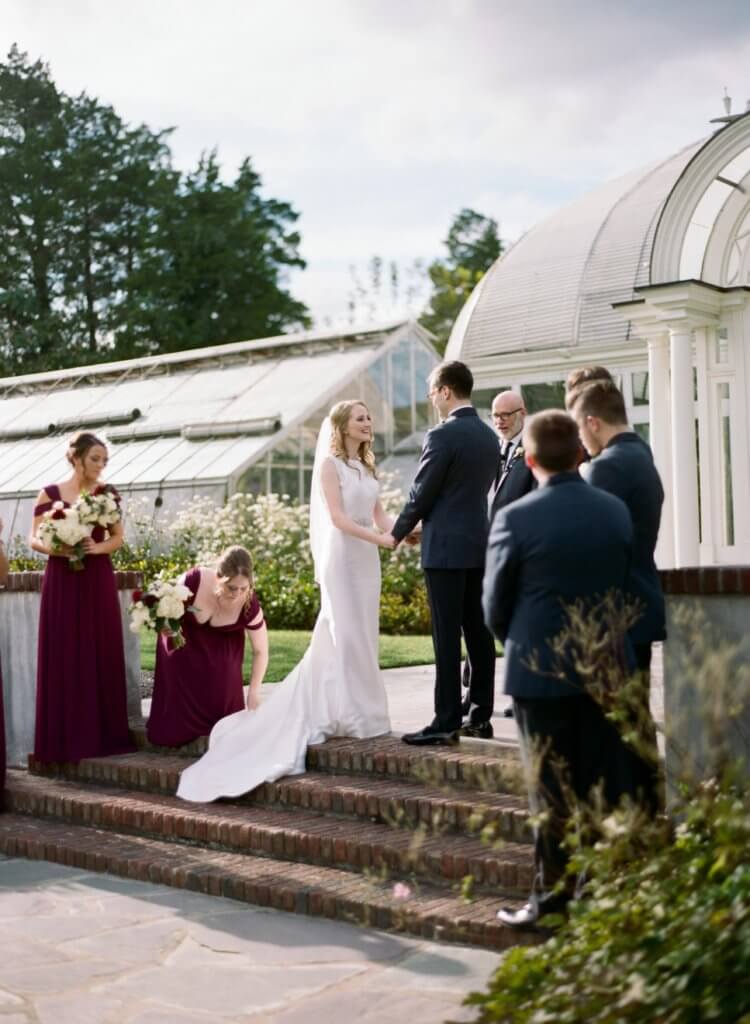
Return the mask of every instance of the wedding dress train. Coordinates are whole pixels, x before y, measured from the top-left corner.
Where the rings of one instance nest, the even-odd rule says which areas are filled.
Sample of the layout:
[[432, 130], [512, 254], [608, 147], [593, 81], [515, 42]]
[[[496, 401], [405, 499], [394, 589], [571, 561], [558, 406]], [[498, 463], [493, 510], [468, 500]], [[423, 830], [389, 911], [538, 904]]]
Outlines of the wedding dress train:
[[[244, 794], [266, 781], [304, 772], [307, 746], [334, 736], [365, 738], [390, 732], [386, 694], [378, 663], [380, 564], [377, 546], [333, 528], [329, 523], [316, 561], [321, 589], [321, 609], [305, 656], [283, 682], [277, 683], [257, 711], [240, 711], [219, 721], [211, 731], [208, 753], [182, 773], [177, 795], [185, 800], [201, 802]], [[339, 478], [344, 513], [360, 525], [372, 526], [379, 485], [357, 460], [345, 462], [332, 457]], [[320, 486], [314, 475], [313, 487]]]

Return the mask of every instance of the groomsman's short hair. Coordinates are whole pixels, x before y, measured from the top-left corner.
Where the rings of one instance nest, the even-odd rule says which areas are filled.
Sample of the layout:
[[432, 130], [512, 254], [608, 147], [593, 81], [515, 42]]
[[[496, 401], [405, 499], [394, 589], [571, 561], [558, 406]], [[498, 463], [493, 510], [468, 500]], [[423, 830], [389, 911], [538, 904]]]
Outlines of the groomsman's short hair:
[[606, 367], [599, 365], [588, 365], [571, 371], [566, 380], [565, 389], [565, 401], [566, 409], [570, 410], [575, 399], [577, 392], [584, 386], [594, 381], [613, 381], [612, 375]]
[[473, 376], [468, 366], [460, 361], [447, 361], [437, 365], [432, 371], [429, 378], [432, 386], [436, 388], [449, 387], [457, 399], [468, 399], [471, 395], [474, 383]]
[[597, 380], [580, 387], [573, 396], [570, 408], [571, 413], [580, 420], [588, 416], [596, 417], [610, 426], [620, 426], [627, 423], [627, 414], [624, 399], [621, 392], [611, 380]]
[[532, 455], [541, 468], [550, 473], [557, 473], [575, 470], [579, 462], [580, 448], [580, 441], [578, 429], [574, 419], [567, 413], [560, 410], [553, 409], [540, 412], [528, 418], [525, 425], [523, 435], [523, 445], [526, 452]]

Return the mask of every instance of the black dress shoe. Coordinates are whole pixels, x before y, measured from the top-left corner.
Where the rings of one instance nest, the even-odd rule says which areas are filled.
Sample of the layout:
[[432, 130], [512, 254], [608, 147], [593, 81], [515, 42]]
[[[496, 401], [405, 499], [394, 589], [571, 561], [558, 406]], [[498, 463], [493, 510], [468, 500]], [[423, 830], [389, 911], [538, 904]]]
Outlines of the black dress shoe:
[[518, 930], [541, 930], [540, 926], [544, 923], [545, 919], [553, 915], [560, 915], [565, 913], [565, 908], [568, 901], [564, 898], [553, 896], [541, 902], [534, 897], [520, 909], [503, 908], [497, 912], [496, 916], [499, 921], [509, 927]]
[[469, 715], [471, 706], [471, 700], [467, 692], [467, 694], [461, 705], [461, 712], [463, 716]]
[[429, 727], [425, 728], [416, 732], [403, 734], [402, 738], [403, 742], [412, 745], [420, 746], [425, 745], [455, 745], [458, 741], [458, 734], [456, 731], [446, 732], [434, 730]]
[[492, 725], [490, 721], [475, 723], [466, 723], [460, 730], [460, 736], [485, 739], [491, 739], [494, 734]]

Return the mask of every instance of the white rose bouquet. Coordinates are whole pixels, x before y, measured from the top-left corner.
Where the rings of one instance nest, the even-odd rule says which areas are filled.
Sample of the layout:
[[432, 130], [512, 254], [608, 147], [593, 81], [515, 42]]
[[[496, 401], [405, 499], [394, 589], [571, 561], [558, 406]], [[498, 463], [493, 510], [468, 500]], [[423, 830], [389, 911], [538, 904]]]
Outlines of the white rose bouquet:
[[122, 517], [120, 506], [120, 495], [112, 485], [104, 484], [96, 487], [93, 492], [82, 491], [73, 507], [77, 509], [80, 521], [85, 524], [108, 528], [120, 521]]
[[186, 608], [186, 602], [192, 595], [190, 589], [182, 583], [165, 579], [160, 573], [145, 591], [133, 591], [133, 601], [129, 609], [131, 632], [138, 633], [144, 629], [154, 632], [168, 631], [171, 635], [174, 648], [184, 647], [185, 640], [182, 630], [182, 621], [186, 612], [194, 610]]
[[[90, 536], [93, 528], [90, 524], [82, 522], [76, 506], [65, 508], [63, 501], [55, 501], [50, 510], [44, 513], [37, 531], [37, 536], [54, 554], [66, 554], [71, 568], [78, 571], [83, 569], [85, 553], [82, 542]], [[65, 548], [71, 549], [65, 552]]]

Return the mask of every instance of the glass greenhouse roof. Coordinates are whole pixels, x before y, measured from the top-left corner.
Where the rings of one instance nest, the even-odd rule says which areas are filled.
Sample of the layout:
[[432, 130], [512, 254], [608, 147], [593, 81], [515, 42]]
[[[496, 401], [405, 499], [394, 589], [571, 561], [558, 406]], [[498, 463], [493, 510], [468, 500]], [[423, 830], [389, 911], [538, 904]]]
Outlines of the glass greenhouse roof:
[[307, 333], [92, 367], [0, 380], [0, 516], [4, 499], [33, 496], [45, 485], [66, 475], [65, 439], [78, 428], [91, 429], [108, 439], [110, 459], [106, 478], [125, 490], [153, 489], [234, 478], [285, 435], [289, 427], [300, 423], [340, 391], [375, 359], [385, 344], [421, 330], [413, 324], [401, 323], [348, 335]]

